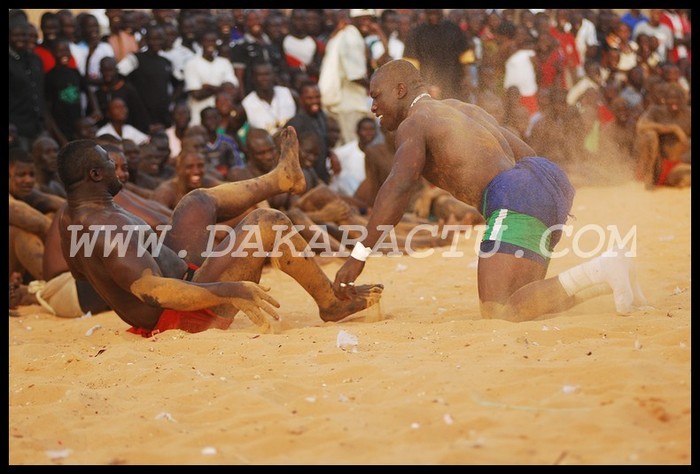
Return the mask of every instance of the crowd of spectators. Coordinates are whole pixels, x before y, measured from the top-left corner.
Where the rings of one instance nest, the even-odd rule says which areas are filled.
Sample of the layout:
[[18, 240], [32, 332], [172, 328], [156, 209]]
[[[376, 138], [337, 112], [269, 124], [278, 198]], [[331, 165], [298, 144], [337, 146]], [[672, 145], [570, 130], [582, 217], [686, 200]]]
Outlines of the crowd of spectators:
[[[637, 179], [648, 186], [690, 184], [691, 9], [612, 10], [608, 9], [291, 9], [259, 9], [45, 10], [36, 26], [24, 9], [9, 11], [9, 126], [11, 211], [24, 210], [19, 200], [50, 219], [66, 193], [56, 175], [55, 152], [73, 139], [94, 138], [123, 149], [128, 175], [127, 190], [171, 209], [187, 190], [264, 172], [276, 136], [287, 124], [294, 124], [306, 156], [309, 180], [326, 185], [362, 214], [372, 205], [354, 195], [365, 178], [364, 149], [384, 142], [386, 135], [370, 111], [369, 80], [373, 71], [390, 60], [404, 58], [418, 67], [433, 99], [454, 98], [481, 106], [541, 155], [569, 170], [575, 185], [609, 183]], [[51, 221], [11, 214], [11, 226], [20, 224], [39, 241], [16, 238], [17, 246], [35, 242], [35, 249], [15, 251], [24, 257], [37, 249]], [[37, 279], [44, 277], [38, 265], [16, 264]]]

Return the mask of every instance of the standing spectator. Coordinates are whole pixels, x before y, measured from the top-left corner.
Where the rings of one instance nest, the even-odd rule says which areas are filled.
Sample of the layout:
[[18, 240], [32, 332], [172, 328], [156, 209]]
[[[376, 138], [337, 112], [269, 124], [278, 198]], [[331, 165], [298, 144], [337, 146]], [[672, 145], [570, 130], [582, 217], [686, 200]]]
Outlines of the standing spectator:
[[[278, 10], [271, 10], [265, 18], [263, 24], [263, 30], [269, 37], [273, 51], [273, 57], [280, 57], [284, 59], [284, 38], [289, 34], [288, 21], [287, 15]], [[293, 76], [288, 67], [285, 73], [287, 77], [278, 77], [279, 85], [291, 86]], [[316, 80], [318, 73], [316, 70]], [[320, 54], [319, 56], [319, 64], [320, 62]]]
[[371, 33], [370, 25], [377, 13], [371, 9], [351, 9], [349, 19], [340, 17], [336, 33], [329, 39], [321, 66], [319, 85], [323, 107], [328, 115], [332, 116], [340, 123], [342, 144], [353, 140], [356, 134], [356, 124], [362, 118], [370, 115], [368, 92], [369, 85], [367, 52], [364, 37]]
[[567, 90], [577, 81], [580, 76], [580, 65], [581, 67], [580, 57], [577, 49], [575, 36], [568, 30], [570, 9], [558, 9], [556, 12], [556, 21], [555, 25], [550, 27], [549, 33], [558, 41], [563, 52], [564, 62], [563, 73]]
[[76, 58], [80, 55], [78, 43], [79, 42], [78, 25], [77, 20], [72, 11], [67, 9], [57, 10], [61, 28], [60, 34], [69, 40], [69, 44], [72, 56], [75, 62], [76, 68], [78, 67]]
[[173, 47], [176, 48], [183, 47], [190, 51], [193, 56], [202, 53], [202, 46], [198, 41], [197, 22], [195, 16], [186, 14], [187, 10], [181, 8], [178, 23], [179, 35], [175, 41]]
[[96, 123], [101, 127], [107, 123], [107, 112], [110, 101], [114, 98], [119, 98], [123, 99], [129, 110], [128, 124], [132, 125], [142, 132], [149, 133], [149, 115], [143, 103], [139, 94], [132, 84], [126, 81], [123, 77], [118, 74], [116, 59], [113, 57], [105, 57], [101, 60], [100, 69], [102, 80], [97, 89], [95, 94], [103, 119]]
[[233, 15], [229, 9], [217, 10], [213, 20], [216, 26], [219, 37], [217, 41], [218, 51], [219, 55], [223, 57], [229, 57], [231, 49], [235, 46], [235, 42], [231, 39], [231, 32], [234, 22]]
[[301, 70], [307, 73], [311, 77], [317, 78], [319, 73], [321, 58], [316, 41], [307, 31], [307, 23], [306, 19], [308, 14], [307, 10], [303, 9], [293, 9], [291, 13], [289, 24], [289, 33], [283, 38], [283, 50], [285, 59], [290, 71], [290, 77], [296, 70]]
[[441, 98], [462, 98], [463, 81], [470, 81], [469, 67], [473, 60], [473, 53], [469, 55], [470, 50], [468, 41], [461, 29], [455, 24], [443, 18], [443, 9], [425, 9], [426, 23], [419, 24], [411, 29], [405, 43], [403, 58], [416, 65], [428, 86], [437, 86], [441, 92]]
[[75, 139], [75, 122], [86, 114], [81, 101], [81, 94], [85, 94], [88, 99], [88, 107], [93, 118], [97, 121], [102, 117], [95, 95], [85, 79], [76, 69], [69, 66], [71, 56], [68, 39], [60, 38], [52, 42], [56, 65], [45, 75], [45, 96], [47, 107], [47, 122], [49, 129], [56, 140], [62, 146]]
[[645, 15], [644, 15], [640, 9], [629, 9], [626, 13], [621, 16], [621, 21], [627, 24], [631, 31], [633, 32], [637, 24], [643, 22], [648, 22], [649, 18]]
[[100, 30], [100, 26], [97, 19], [94, 15], [86, 13], [82, 13], [79, 20], [81, 39], [76, 50], [76, 60], [78, 69], [83, 76], [87, 78], [89, 84], [96, 89], [100, 83], [102, 79], [100, 71], [100, 62], [105, 57], [116, 57], [112, 48], [108, 43], [101, 40]]
[[321, 58], [325, 53], [326, 45], [331, 35], [336, 29], [338, 21], [338, 9], [308, 9], [306, 19], [307, 33], [315, 39]]
[[262, 60], [271, 64], [273, 68], [273, 76], [278, 83], [289, 84], [289, 76], [285, 59], [272, 45], [269, 37], [263, 31], [261, 14], [259, 10], [247, 10], [245, 14], [245, 33], [242, 41], [233, 47], [230, 59], [238, 80], [236, 84], [241, 88], [242, 95], [248, 95], [253, 89], [253, 78], [252, 65]]
[[528, 30], [523, 26], [515, 27], [515, 34], [512, 48], [513, 52], [507, 59], [505, 63], [505, 70], [503, 87], [506, 91], [511, 87], [516, 87], [520, 95], [519, 101], [521, 105], [527, 108], [530, 115], [533, 115], [537, 110], [537, 99], [536, 95], [538, 87], [534, 61], [536, 54], [534, 50], [534, 40], [530, 36]]
[[579, 61], [580, 68], [577, 72], [579, 76], [583, 75], [583, 65], [587, 58], [594, 58], [598, 56], [598, 52], [599, 44], [595, 24], [585, 17], [581, 9], [576, 9], [571, 11], [570, 19], [571, 27], [571, 31], [575, 37], [575, 43], [579, 57]]
[[139, 94], [148, 114], [149, 130], [163, 130], [170, 126], [170, 104], [180, 96], [182, 84], [174, 77], [172, 65], [169, 60], [160, 55], [165, 39], [164, 29], [159, 25], [155, 24], [148, 27], [145, 38], [146, 44], [145, 50], [127, 56], [116, 65], [120, 73], [132, 84]]
[[408, 19], [407, 15], [401, 15], [393, 9], [385, 9], [380, 16], [380, 27], [384, 35], [387, 39], [387, 47], [386, 49], [382, 41], [375, 41], [370, 47], [370, 53], [372, 58], [378, 66], [392, 59], [402, 59], [405, 47], [404, 41], [409, 30], [404, 28], [402, 35], [401, 28], [402, 17], [405, 24], [408, 25]]
[[564, 59], [558, 41], [551, 36], [548, 31], [544, 31], [537, 37], [536, 54], [536, 67], [538, 88], [547, 88], [555, 86], [563, 89], [566, 86], [563, 73], [563, 65]]
[[227, 81], [238, 87], [239, 83], [231, 63], [228, 59], [219, 57], [216, 43], [218, 36], [217, 31], [209, 29], [201, 35], [202, 52], [188, 61], [185, 66], [185, 90], [188, 95], [188, 104], [191, 115], [191, 126], [200, 124], [202, 110], [206, 107], [215, 106], [215, 95], [222, 90], [222, 85]]
[[131, 29], [128, 29], [125, 21], [125, 11], [122, 9], [106, 9], [105, 14], [109, 21], [110, 34], [106, 37], [106, 42], [110, 44], [114, 52], [117, 63], [129, 55], [138, 52], [139, 48], [139, 44]]
[[288, 87], [275, 85], [273, 66], [268, 62], [260, 62], [252, 65], [253, 81], [253, 88], [245, 97], [242, 102], [249, 127], [266, 129], [272, 136], [279, 131], [289, 119], [296, 115], [296, 103]]
[[13, 124], [17, 127], [18, 143], [26, 152], [37, 136], [46, 131], [45, 120], [45, 103], [43, 95], [45, 79], [41, 59], [33, 53], [27, 51], [27, 21], [20, 16], [9, 19], [9, 101], [9, 117]]
[[674, 48], [674, 36], [672, 30], [665, 24], [661, 23], [662, 9], [650, 9], [650, 14], [649, 21], [638, 23], [632, 33], [632, 39], [637, 41], [638, 35], [645, 34], [658, 40], [658, 44], [655, 50], [658, 53], [660, 62], [666, 62], [668, 53]]
[[171, 24], [177, 24], [177, 13], [175, 9], [168, 9], [164, 8], [160, 9], [154, 8], [150, 10], [154, 21], [160, 25]]
[[[52, 12], [46, 12], [41, 16], [40, 25], [42, 33], [42, 40], [40, 44], [35, 47], [33, 52], [41, 58], [43, 65], [44, 72], [47, 73], [57, 64], [54, 55], [54, 44], [58, 37], [61, 31], [61, 21], [58, 15]], [[76, 70], [77, 65], [71, 53], [68, 66]]]
[[673, 45], [668, 58], [671, 62], [678, 64], [681, 60], [690, 60], [691, 32], [691, 25], [687, 10], [683, 9], [666, 9], [661, 13], [660, 22], [669, 27], [673, 35]]
[[35, 51], [37, 47], [38, 43], [38, 31], [35, 25], [31, 23], [27, 23], [27, 49], [28, 51], [36, 54]]

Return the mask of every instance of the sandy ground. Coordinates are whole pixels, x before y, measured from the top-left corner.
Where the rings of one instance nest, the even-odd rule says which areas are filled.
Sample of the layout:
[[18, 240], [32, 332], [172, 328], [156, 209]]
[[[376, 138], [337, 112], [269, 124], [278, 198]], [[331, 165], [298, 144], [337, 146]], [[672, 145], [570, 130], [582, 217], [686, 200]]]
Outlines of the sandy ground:
[[[286, 275], [271, 268], [262, 278], [280, 302], [283, 319], [273, 334], [262, 334], [242, 315], [228, 331], [212, 330], [197, 334], [169, 331], [148, 339], [126, 333], [127, 325], [112, 312], [74, 320], [57, 319], [36, 306], [21, 307], [21, 317], [9, 319], [9, 464], [682, 464], [691, 464], [690, 189], [645, 191], [640, 183], [630, 182], [613, 186], [580, 188], [574, 203], [573, 236], [563, 239], [556, 250], [571, 250], [567, 255], [552, 260], [550, 276], [585, 260], [572, 250], [595, 252], [598, 238], [593, 225], [616, 225], [623, 235], [636, 229], [638, 274], [651, 307], [626, 316], [616, 315], [611, 295], [598, 297], [561, 314], [521, 324], [479, 318], [473, 236], [459, 243], [463, 258], [443, 258], [443, 248], [426, 258], [371, 258], [359, 282], [382, 282], [386, 286], [381, 304], [341, 323], [322, 323], [312, 299]], [[342, 331], [358, 338], [355, 350], [336, 345]], [[341, 264], [333, 262], [323, 268], [332, 277]]]

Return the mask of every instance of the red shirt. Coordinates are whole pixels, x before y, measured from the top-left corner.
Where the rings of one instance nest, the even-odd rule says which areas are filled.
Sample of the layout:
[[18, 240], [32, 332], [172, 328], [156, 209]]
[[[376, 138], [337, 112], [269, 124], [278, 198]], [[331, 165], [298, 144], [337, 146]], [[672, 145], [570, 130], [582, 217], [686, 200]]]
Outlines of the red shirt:
[[565, 66], [574, 69], [581, 64], [575, 41], [575, 35], [561, 31], [554, 27], [550, 27], [550, 33], [559, 43], [562, 49], [564, 57], [564, 62]]
[[[52, 52], [42, 45], [37, 45], [33, 52], [38, 56], [39, 56], [42, 62], [43, 66], [44, 73], [47, 73], [55, 67], [56, 63], [55, 57], [54, 57]], [[72, 55], [67, 67], [74, 69], [77, 69], [77, 64], [74, 57]]]

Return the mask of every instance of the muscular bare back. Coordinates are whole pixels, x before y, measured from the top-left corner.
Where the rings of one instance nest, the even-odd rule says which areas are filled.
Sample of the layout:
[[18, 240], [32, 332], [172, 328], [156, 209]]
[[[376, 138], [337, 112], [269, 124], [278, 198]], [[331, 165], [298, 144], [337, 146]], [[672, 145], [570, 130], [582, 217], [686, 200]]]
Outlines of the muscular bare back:
[[397, 130], [397, 158], [405, 152], [411, 153], [411, 147], [424, 147], [425, 161], [422, 174], [428, 181], [450, 192], [457, 198], [470, 205], [478, 206], [484, 189], [497, 174], [514, 166], [515, 154], [505, 133], [494, 119], [481, 108], [452, 99], [439, 101], [435, 100], [418, 101]]
[[[108, 204], [103, 208], [67, 208], [61, 217], [59, 229], [61, 237], [61, 249], [71, 271], [76, 278], [86, 279], [120, 317], [131, 324], [137, 326], [143, 325], [143, 321], [156, 320], [162, 309], [146, 305], [132, 293], [116, 282], [121, 273], [118, 269], [125, 265], [142, 272], [148, 270], [153, 274], [168, 277], [180, 278], [186, 272], [186, 264], [170, 249], [164, 245], [159, 248], [159, 252], [154, 254], [148, 251], [141, 257], [139, 250], [139, 241], [154, 233], [144, 220], [115, 204]], [[125, 240], [125, 252], [119, 251], [119, 245], [110, 251], [105, 252], [105, 246], [119, 239], [118, 234]], [[74, 253], [70, 247], [81, 242], [81, 238], [94, 241], [94, 246], [77, 246]], [[141, 226], [144, 233], [140, 238], [138, 230], [132, 233], [124, 232], [125, 226]], [[114, 226], [108, 239], [105, 230], [106, 226]], [[82, 226], [73, 233], [68, 227], [72, 225]]]

